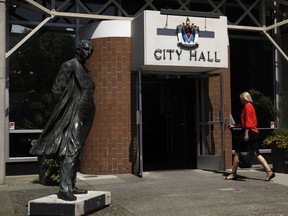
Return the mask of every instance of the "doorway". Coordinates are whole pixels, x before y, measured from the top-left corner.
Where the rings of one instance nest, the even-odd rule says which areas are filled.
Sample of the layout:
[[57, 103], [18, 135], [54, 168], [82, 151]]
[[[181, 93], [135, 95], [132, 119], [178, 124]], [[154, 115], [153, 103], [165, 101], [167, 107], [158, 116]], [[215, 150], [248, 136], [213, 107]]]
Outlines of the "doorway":
[[182, 75], [159, 75], [143, 74], [142, 79], [142, 111], [143, 133], [143, 167], [144, 171], [154, 170], [177, 169], [187, 169], [196, 168], [197, 166], [196, 122], [196, 103], [195, 78]]

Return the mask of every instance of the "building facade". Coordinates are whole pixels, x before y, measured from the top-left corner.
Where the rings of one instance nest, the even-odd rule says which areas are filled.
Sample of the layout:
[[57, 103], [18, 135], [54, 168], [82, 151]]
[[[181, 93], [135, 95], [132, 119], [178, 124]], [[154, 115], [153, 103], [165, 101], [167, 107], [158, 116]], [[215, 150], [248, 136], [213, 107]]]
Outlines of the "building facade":
[[[280, 1], [267, 1], [261, 0], [253, 2], [243, 0], [227, 2], [190, 0], [184, 3], [180, 0], [170, 1], [150, 1], [146, 0], [134, 2], [109, 0], [96, 3], [92, 1], [17, 1], [6, 1], [6, 22], [7, 48], [5, 54], [7, 69], [5, 83], [7, 103], [10, 111], [4, 120], [6, 126], [3, 132], [3, 150], [6, 164], [34, 162], [38, 159], [26, 153], [39, 135], [52, 108], [49, 96], [49, 90], [59, 66], [63, 61], [71, 57], [71, 44], [83, 38], [91, 38], [96, 49], [88, 65], [96, 82], [95, 100], [96, 104], [96, 117], [82, 157], [80, 171], [87, 173], [103, 174], [114, 173], [133, 173], [141, 175], [144, 170], [188, 168], [223, 169], [231, 166], [232, 150], [232, 141], [231, 132], [224, 128], [229, 122], [231, 112], [237, 121], [241, 108], [238, 97], [241, 92], [254, 88], [271, 97], [277, 107], [280, 101], [280, 94], [287, 94], [285, 85], [287, 64], [287, 12], [287, 3]], [[177, 26], [187, 22], [187, 18], [194, 24], [199, 26], [199, 35], [194, 32], [194, 40], [180, 41]], [[271, 120], [259, 111], [259, 127], [264, 129], [269, 127]], [[224, 26], [212, 21], [226, 19]], [[221, 30], [227, 33], [217, 41]], [[181, 42], [184, 46], [178, 46], [176, 42]], [[185, 54], [187, 62], [183, 61]], [[218, 47], [222, 51], [215, 51]]]
[[[90, 61], [90, 68], [96, 81], [95, 101], [97, 110], [94, 125], [82, 156], [81, 165], [81, 171], [85, 173], [105, 174], [112, 173], [134, 173], [142, 175], [140, 171], [154, 169], [196, 168], [225, 169], [225, 163], [231, 163], [231, 154], [224, 154], [232, 151], [230, 131], [224, 128], [231, 112], [230, 95], [229, 46], [227, 27], [227, 19], [223, 17], [208, 18], [208, 12], [204, 18], [190, 17], [191, 23], [186, 23], [188, 17], [180, 16], [161, 15], [159, 11], [144, 11], [131, 21], [102, 21], [83, 27], [81, 37], [86, 38], [91, 36], [96, 49]], [[189, 44], [182, 41], [182, 34], [177, 36], [176, 31], [178, 26], [192, 25], [192, 21], [197, 23], [194, 41]], [[169, 23], [163, 28], [164, 21], [169, 16]], [[206, 21], [206, 29], [198, 32], [198, 28], [203, 29]], [[158, 20], [158, 22], [151, 23], [152, 20]]]

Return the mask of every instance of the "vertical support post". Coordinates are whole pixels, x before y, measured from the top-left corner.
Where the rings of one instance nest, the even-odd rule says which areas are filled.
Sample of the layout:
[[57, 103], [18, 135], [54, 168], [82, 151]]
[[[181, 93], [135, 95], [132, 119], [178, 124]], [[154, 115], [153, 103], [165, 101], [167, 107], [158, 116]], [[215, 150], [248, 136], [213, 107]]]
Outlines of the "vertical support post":
[[[280, 108], [280, 104], [281, 100], [280, 93], [283, 92], [283, 84], [282, 80], [283, 76], [282, 63], [282, 59], [277, 49], [273, 45], [274, 52], [273, 54], [274, 60], [273, 64], [274, 63], [273, 67], [274, 71], [273, 75], [274, 91], [274, 105], [277, 111], [278, 110], [279, 112]], [[273, 30], [273, 37], [277, 42], [281, 41], [281, 34], [280, 29], [279, 27], [275, 27]], [[279, 127], [280, 123], [280, 120], [283, 124], [282, 120], [280, 116], [277, 116], [276, 123], [276, 127]], [[276, 24], [278, 23], [278, 19], [276, 15], [274, 19], [274, 24]], [[274, 2], [275, 7], [278, 7], [278, 3], [276, 2]]]
[[6, 102], [5, 98], [6, 90], [6, 61], [5, 57], [6, 51], [6, 0], [0, 0], [0, 185], [5, 183], [5, 147], [6, 129], [5, 125], [6, 121]]
[[261, 0], [260, 7], [260, 14], [259, 14], [261, 26], [265, 26], [266, 24], [266, 9], [265, 0]]
[[200, 97], [199, 88], [199, 84], [200, 86], [199, 81], [200, 83], [199, 78], [196, 78], [196, 88], [195, 95], [194, 95], [196, 99], [196, 137], [197, 143], [196, 141], [197, 147], [197, 157], [201, 154], [200, 141], [201, 140], [200, 137], [200, 109], [199, 100], [200, 102], [199, 97]]
[[138, 122], [137, 120], [138, 128], [138, 150], [137, 148], [138, 156], [138, 173], [139, 177], [142, 177], [143, 173], [143, 135], [142, 130], [143, 132], [142, 117], [142, 72], [140, 68], [138, 71], [138, 99], [137, 116]]
[[223, 170], [225, 170], [225, 137], [225, 127], [224, 112], [225, 114], [224, 105], [224, 72], [220, 73], [220, 97], [221, 111], [220, 116], [221, 136], [221, 143], [222, 153], [221, 157], [223, 158]]
[[[76, 44], [78, 44], [80, 40], [79, 36], [80, 26], [80, 19], [78, 18], [76, 18], [75, 21], [76, 26], [74, 30], [75, 32], [75, 40]], [[75, 7], [75, 9], [76, 13], [80, 13], [79, 4], [76, 0]], [[83, 38], [81, 39], [85, 39], [87, 38]]]

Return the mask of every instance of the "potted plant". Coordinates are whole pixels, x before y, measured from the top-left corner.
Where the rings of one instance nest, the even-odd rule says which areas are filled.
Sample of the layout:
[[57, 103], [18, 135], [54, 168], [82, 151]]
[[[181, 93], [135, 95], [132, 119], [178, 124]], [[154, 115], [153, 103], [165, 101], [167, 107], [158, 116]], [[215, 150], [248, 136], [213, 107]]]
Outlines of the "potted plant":
[[[44, 185], [51, 186], [59, 185], [60, 175], [60, 169], [61, 163], [60, 159], [56, 156], [52, 156], [42, 155], [43, 156], [38, 156], [39, 177], [39, 183]], [[31, 143], [31, 145], [36, 145], [34, 144], [38, 141], [36, 140], [32, 140]]]
[[39, 175], [39, 183], [45, 185], [52, 186], [59, 185], [60, 175], [60, 167], [61, 163], [58, 157], [50, 156], [43, 155], [45, 156], [39, 156], [38, 158], [39, 170], [40, 168]]
[[273, 131], [272, 135], [268, 136], [263, 142], [264, 146], [267, 146], [271, 148], [272, 153], [272, 157], [273, 169], [275, 172], [284, 173], [288, 173], [288, 129], [284, 128], [277, 128], [277, 129]]
[[272, 156], [273, 170], [276, 172], [284, 173], [288, 173], [288, 128], [286, 122], [287, 122], [286, 118], [286, 114], [285, 111], [287, 110], [288, 106], [288, 101], [285, 95], [281, 94], [283, 95], [280, 95], [280, 99], [279, 108], [277, 112], [278, 119], [279, 125], [278, 123], [278, 128], [275, 129], [272, 134], [265, 139], [264, 138], [263, 145], [269, 147], [270, 147], [272, 152]]
[[274, 172], [288, 173], [288, 128], [286, 122], [287, 122], [286, 115], [286, 111], [288, 107], [288, 100], [284, 94], [280, 94], [279, 103], [278, 109], [275, 108], [272, 101], [269, 97], [258, 91], [254, 89], [250, 89], [249, 92], [253, 99], [255, 107], [261, 113], [267, 118], [262, 123], [266, 125], [272, 121], [275, 123], [277, 121], [277, 127], [273, 130], [271, 134], [266, 137], [263, 141], [263, 146], [271, 149], [271, 156], [273, 167]]

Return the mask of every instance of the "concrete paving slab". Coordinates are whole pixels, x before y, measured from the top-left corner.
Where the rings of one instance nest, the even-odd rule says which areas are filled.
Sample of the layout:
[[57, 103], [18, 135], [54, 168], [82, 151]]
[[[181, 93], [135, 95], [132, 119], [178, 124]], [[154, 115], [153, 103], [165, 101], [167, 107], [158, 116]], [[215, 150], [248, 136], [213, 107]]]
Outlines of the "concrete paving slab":
[[14, 215], [15, 214], [13, 206], [13, 201], [11, 199], [11, 195], [10, 193], [6, 191], [7, 192], [2, 192], [0, 196], [0, 201], [1, 205], [0, 210], [0, 215], [8, 215], [6, 216], [10, 215]]
[[[231, 215], [242, 216], [288, 216], [288, 174], [277, 173], [275, 178], [269, 182], [264, 181], [266, 174], [261, 167], [253, 167], [250, 169], [239, 169], [238, 174], [238, 179], [234, 181], [223, 180], [223, 176], [228, 174], [232, 170], [222, 171], [188, 170], [175, 170], [144, 172], [142, 178], [129, 174], [124, 174], [104, 176], [91, 176], [87, 178], [77, 178], [77, 187], [93, 191], [110, 191], [113, 196], [109, 206], [89, 215], [94, 216], [176, 216], [180, 215], [183, 216], [226, 216]], [[27, 202], [31, 200], [57, 193], [59, 187], [50, 187], [41, 185], [35, 182], [35, 176], [23, 176], [13, 177], [8, 176], [6, 179], [6, 186], [0, 187], [0, 197], [5, 196], [1, 202], [1, 206], [4, 204], [10, 206], [6, 215], [2, 210], [1, 215], [10, 216], [12, 211], [17, 216], [26, 216], [28, 209]]]

